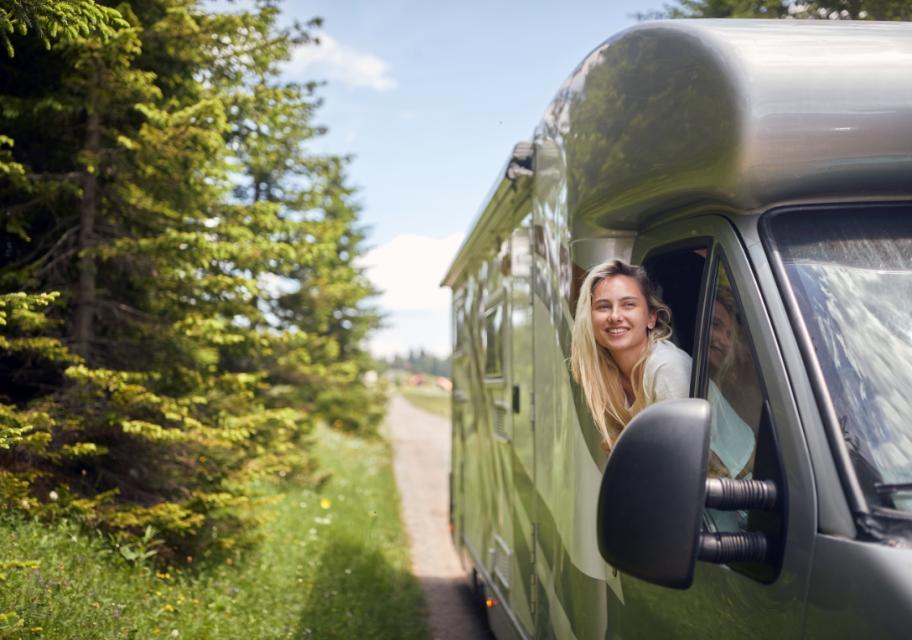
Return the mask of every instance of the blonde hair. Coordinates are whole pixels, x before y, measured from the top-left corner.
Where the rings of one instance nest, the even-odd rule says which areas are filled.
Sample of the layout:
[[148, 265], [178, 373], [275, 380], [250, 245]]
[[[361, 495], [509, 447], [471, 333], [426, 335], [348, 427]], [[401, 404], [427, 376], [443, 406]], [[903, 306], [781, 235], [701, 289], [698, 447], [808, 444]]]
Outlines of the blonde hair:
[[[643, 384], [644, 365], [656, 341], [669, 339], [672, 334], [670, 309], [660, 299], [644, 268], [627, 264], [619, 260], [611, 260], [591, 268], [581, 286], [572, 333], [571, 354], [571, 369], [574, 380], [580, 385], [592, 415], [593, 420], [603, 439], [603, 448], [610, 450], [616, 437], [631, 419], [645, 407], [648, 401]], [[592, 294], [596, 286], [604, 280], [619, 275], [628, 276], [636, 281], [646, 301], [648, 312], [656, 314], [655, 328], [647, 330], [649, 341], [647, 349], [631, 370], [630, 383], [634, 393], [634, 400], [628, 408], [621, 380], [621, 371], [608, 351], [597, 343], [592, 324]]]

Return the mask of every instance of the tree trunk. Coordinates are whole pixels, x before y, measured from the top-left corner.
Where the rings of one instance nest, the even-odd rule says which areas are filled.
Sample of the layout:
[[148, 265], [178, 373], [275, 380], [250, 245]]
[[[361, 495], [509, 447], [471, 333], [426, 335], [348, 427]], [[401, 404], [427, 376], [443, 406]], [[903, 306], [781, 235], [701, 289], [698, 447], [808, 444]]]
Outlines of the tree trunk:
[[83, 195], [80, 204], [80, 223], [78, 241], [78, 272], [79, 276], [76, 297], [74, 336], [74, 349], [80, 356], [90, 360], [96, 297], [96, 269], [95, 258], [89, 253], [95, 242], [95, 225], [98, 204], [97, 197], [97, 160], [100, 147], [100, 117], [95, 109], [90, 109], [87, 120], [85, 143], [82, 153], [87, 165], [82, 174]]

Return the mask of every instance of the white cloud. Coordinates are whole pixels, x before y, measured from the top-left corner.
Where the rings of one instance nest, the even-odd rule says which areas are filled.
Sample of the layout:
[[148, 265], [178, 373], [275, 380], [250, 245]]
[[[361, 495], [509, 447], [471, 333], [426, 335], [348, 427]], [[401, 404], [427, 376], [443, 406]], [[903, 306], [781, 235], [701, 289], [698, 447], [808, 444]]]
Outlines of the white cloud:
[[449, 308], [450, 294], [449, 289], [441, 288], [440, 284], [462, 241], [464, 235], [457, 233], [443, 238], [436, 238], [411, 234], [399, 235], [392, 240], [371, 250], [364, 258], [363, 263], [372, 282], [383, 291], [380, 297], [380, 305], [387, 310], [407, 311], [414, 310], [444, 310]]
[[451, 350], [449, 312], [445, 310], [439, 311], [413, 312], [392, 312], [385, 320], [386, 326], [373, 333], [368, 346], [371, 353], [379, 357], [387, 357], [395, 355], [405, 355], [411, 350], [420, 348], [439, 357], [448, 357]]
[[291, 77], [313, 79], [314, 75], [323, 76], [327, 79], [354, 86], [383, 91], [395, 88], [398, 84], [391, 74], [388, 63], [378, 56], [369, 52], [359, 50], [341, 43], [327, 34], [319, 34], [320, 44], [316, 45], [311, 44], [303, 46], [296, 50], [285, 70]]
[[387, 313], [386, 326], [371, 338], [370, 350], [377, 355], [403, 354], [410, 349], [421, 348], [442, 356], [449, 353], [450, 309], [451, 291], [439, 286], [463, 239], [463, 234], [456, 233], [442, 238], [405, 234], [373, 249], [363, 259], [368, 277], [382, 292], [378, 300], [380, 308]]

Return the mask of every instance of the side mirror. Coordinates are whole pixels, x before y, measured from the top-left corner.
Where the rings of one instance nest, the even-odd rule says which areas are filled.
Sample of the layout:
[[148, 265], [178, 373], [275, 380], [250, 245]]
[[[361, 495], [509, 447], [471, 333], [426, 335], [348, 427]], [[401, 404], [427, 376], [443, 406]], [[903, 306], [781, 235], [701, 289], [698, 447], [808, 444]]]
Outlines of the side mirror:
[[706, 497], [706, 481], [711, 426], [709, 402], [699, 399], [679, 399], [658, 403], [643, 410], [625, 428], [610, 455], [603, 476], [598, 500], [597, 536], [600, 553], [607, 562], [627, 574], [663, 586], [685, 589], [691, 585], [698, 553], [702, 519]]

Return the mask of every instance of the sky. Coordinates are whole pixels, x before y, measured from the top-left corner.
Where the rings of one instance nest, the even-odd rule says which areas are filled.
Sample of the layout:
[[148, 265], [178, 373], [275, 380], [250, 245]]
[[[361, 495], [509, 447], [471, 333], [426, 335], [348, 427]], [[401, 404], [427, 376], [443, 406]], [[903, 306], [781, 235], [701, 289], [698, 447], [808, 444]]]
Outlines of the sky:
[[348, 171], [368, 234], [362, 265], [382, 294], [373, 302], [386, 314], [385, 326], [371, 338], [369, 349], [383, 358], [421, 348], [444, 357], [450, 352], [449, 291], [438, 286], [516, 142], [528, 140], [558, 87], [585, 55], [610, 36], [638, 22], [634, 14], [660, 8], [667, 0], [602, 0], [598, 2], [485, 1], [433, 2], [414, 0], [344, 0], [301, 2], [287, 1], [284, 20], [322, 17], [321, 45], [301, 48], [284, 70], [288, 80], [325, 80], [319, 94], [324, 101], [315, 119], [330, 131], [311, 146], [312, 150], [353, 156]]

